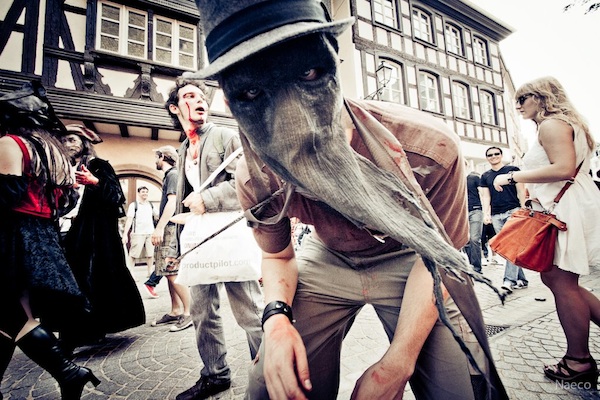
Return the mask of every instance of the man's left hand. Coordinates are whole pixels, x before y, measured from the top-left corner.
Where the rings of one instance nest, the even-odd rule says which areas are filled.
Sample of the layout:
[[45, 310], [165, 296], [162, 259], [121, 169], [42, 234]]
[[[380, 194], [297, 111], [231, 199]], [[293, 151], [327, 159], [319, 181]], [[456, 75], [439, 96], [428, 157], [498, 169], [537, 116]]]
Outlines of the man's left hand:
[[189, 208], [192, 213], [203, 215], [206, 211], [204, 203], [200, 193], [192, 192], [183, 200], [183, 205]]
[[164, 230], [162, 229], [155, 229], [152, 234], [151, 239], [152, 244], [155, 246], [157, 246], [161, 245], [164, 239]]
[[404, 390], [410, 376], [404, 376], [395, 369], [385, 365], [384, 361], [380, 361], [367, 369], [356, 383], [351, 398], [352, 400], [373, 399], [390, 400], [388, 399], [400, 400], [403, 398]]

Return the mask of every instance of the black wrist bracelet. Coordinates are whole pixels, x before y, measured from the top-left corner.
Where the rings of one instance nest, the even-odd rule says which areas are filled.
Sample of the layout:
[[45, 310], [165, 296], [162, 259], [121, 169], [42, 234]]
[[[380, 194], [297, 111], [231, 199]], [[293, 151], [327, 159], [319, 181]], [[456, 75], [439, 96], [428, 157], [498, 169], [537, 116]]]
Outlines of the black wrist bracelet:
[[511, 171], [509, 174], [509, 176], [507, 180], [508, 180], [509, 185], [514, 185], [518, 182], [515, 181], [513, 176], [514, 172], [515, 171]]
[[266, 305], [263, 314], [262, 321], [263, 331], [264, 329], [264, 325], [267, 319], [274, 315], [279, 314], [283, 314], [289, 319], [291, 323], [294, 323], [293, 315], [291, 306], [281, 301], [273, 301]]

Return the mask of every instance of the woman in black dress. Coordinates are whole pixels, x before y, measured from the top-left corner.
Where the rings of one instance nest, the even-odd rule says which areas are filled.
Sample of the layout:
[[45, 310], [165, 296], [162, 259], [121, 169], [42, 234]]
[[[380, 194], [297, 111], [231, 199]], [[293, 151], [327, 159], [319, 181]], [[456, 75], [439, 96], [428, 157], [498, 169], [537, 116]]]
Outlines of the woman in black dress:
[[86, 314], [89, 307], [72, 274], [60, 246], [56, 218], [71, 207], [77, 198], [73, 187], [75, 181], [68, 157], [56, 136], [66, 134], [64, 127], [55, 116], [40, 83], [31, 83], [14, 92], [0, 97], [0, 280], [3, 284], [0, 296], [3, 312], [0, 322], [0, 377], [4, 374], [16, 345], [31, 359], [51, 374], [59, 383], [62, 400], [80, 399], [83, 388], [88, 381], [98, 386], [99, 381], [88, 368], [78, 366], [65, 357], [60, 344], [51, 331], [67, 328], [71, 322]]
[[63, 136], [62, 140], [76, 169], [77, 183], [85, 187], [78, 211], [64, 240], [66, 256], [81, 290], [91, 303], [91, 312], [88, 317], [81, 319], [75, 329], [61, 331], [61, 339], [70, 350], [78, 346], [96, 343], [108, 333], [119, 332], [145, 323], [145, 311], [139, 291], [126, 265], [126, 261], [118, 226], [118, 219], [125, 215], [124, 209], [125, 199], [118, 177], [109, 162], [97, 157], [93, 145], [102, 142], [101, 138], [93, 131], [81, 125], [66, 125], [67, 135]]

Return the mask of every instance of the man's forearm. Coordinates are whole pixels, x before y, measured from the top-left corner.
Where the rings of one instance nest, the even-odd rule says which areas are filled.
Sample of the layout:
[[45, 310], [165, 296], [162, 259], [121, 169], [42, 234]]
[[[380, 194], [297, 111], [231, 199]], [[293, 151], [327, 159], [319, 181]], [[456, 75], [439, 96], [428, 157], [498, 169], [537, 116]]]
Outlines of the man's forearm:
[[262, 267], [263, 289], [266, 303], [277, 300], [282, 301], [292, 306], [292, 304], [297, 285], [298, 277], [298, 270], [291, 243], [286, 249], [277, 254], [263, 253]]
[[424, 344], [438, 318], [438, 314], [433, 293], [433, 281], [431, 273], [427, 270], [420, 257], [410, 272], [406, 285], [395, 333], [389, 348], [381, 361], [398, 371], [398, 378], [407, 379], [413, 374], [417, 359]]
[[482, 189], [479, 191], [482, 208], [484, 216], [491, 216], [491, 197], [489, 191], [489, 189], [485, 188], [487, 189]]
[[176, 207], [176, 203], [175, 196], [169, 196], [168, 200], [164, 207], [163, 212], [157, 224], [156, 228], [159, 229], [164, 230], [170, 219], [174, 215]]

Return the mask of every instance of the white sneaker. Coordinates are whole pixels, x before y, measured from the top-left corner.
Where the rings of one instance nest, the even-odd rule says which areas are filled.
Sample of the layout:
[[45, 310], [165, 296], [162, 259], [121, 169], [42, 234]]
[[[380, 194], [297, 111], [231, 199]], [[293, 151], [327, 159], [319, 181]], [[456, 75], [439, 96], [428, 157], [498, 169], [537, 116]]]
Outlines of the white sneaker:
[[507, 293], [511, 294], [514, 287], [513, 284], [509, 281], [504, 281], [503, 286], [502, 284], [501, 289], [507, 291]]
[[520, 289], [524, 289], [528, 288], [528, 284], [524, 283], [522, 280], [518, 280], [516, 285], [513, 286], [513, 289], [520, 290]]

